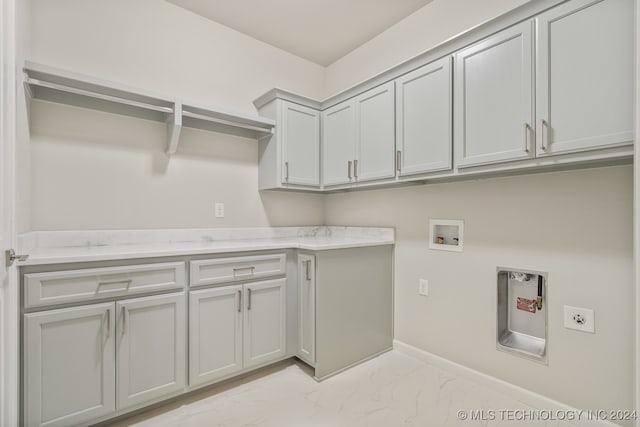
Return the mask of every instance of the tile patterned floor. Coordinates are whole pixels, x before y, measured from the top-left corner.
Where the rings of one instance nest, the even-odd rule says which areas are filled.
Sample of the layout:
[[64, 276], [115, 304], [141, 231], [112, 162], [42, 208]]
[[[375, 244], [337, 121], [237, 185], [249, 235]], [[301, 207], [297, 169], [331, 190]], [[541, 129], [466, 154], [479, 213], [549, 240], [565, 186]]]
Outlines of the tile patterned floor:
[[495, 420], [459, 420], [458, 410], [485, 410], [485, 418], [490, 418], [488, 410], [533, 409], [518, 401], [484, 386], [458, 377], [399, 352], [392, 351], [320, 383], [313, 380], [309, 369], [300, 362], [284, 363], [236, 381], [192, 395], [156, 409], [116, 422], [113, 426], [160, 427], [242, 426], [279, 427], [383, 427], [408, 426], [434, 427], [455, 425], [472, 427], [479, 426], [519, 426], [570, 427], [568, 423], [553, 421], [509, 421], [497, 413]]

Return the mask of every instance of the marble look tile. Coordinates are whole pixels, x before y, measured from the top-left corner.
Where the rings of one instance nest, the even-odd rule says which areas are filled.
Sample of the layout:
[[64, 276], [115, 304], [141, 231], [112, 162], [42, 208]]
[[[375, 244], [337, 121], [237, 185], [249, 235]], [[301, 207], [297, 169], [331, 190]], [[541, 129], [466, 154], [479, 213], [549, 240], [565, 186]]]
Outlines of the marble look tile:
[[190, 396], [149, 412], [137, 415], [114, 424], [118, 427], [176, 426], [183, 427], [217, 426], [234, 427], [340, 427], [451, 426], [511, 426], [570, 427], [569, 423], [540, 421], [532, 422], [502, 420], [499, 416], [492, 420], [458, 420], [458, 410], [475, 410], [494, 411], [510, 409], [534, 410], [528, 406], [494, 390], [446, 372], [406, 355], [392, 351], [319, 383], [313, 380], [309, 368], [299, 362], [279, 365], [246, 378]]

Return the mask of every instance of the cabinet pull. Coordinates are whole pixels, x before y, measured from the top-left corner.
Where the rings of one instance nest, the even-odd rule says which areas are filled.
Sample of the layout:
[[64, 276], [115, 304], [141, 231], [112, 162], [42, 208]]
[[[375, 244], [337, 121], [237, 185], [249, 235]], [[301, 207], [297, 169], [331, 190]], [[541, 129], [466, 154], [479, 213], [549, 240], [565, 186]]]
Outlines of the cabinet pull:
[[285, 180], [289, 180], [289, 165], [287, 160], [285, 163]]
[[119, 280], [113, 281], [99, 282], [98, 285], [99, 286], [111, 285], [116, 284], [121, 284], [119, 283], [125, 284], [128, 286], [127, 287], [132, 283], [132, 279], [128, 279], [126, 280]]
[[348, 161], [348, 178], [351, 179], [352, 177], [351, 173], [352, 161]]
[[528, 135], [530, 127], [528, 123], [524, 123], [524, 130], [523, 137], [524, 151], [529, 154]]
[[396, 169], [399, 173], [401, 170], [401, 151], [399, 150], [397, 150], [396, 155]]
[[242, 291], [240, 290], [238, 290], [238, 302], [237, 311], [240, 312], [241, 312], [242, 304]]
[[110, 318], [111, 309], [108, 309], [106, 313], [107, 321], [107, 338], [111, 337], [110, 336], [111, 328], [110, 323], [111, 325]]
[[[544, 119], [540, 119], [540, 124], [541, 136], [540, 134], [541, 140], [541, 149], [543, 150], [547, 150], [547, 145], [545, 142], [545, 135], [546, 137], [547, 142], [549, 138], [549, 128], [548, 124]], [[545, 131], [545, 126], [547, 130]]]
[[357, 170], [358, 166], [358, 160], [354, 160], [353, 162], [354, 166], [354, 178], [358, 179], [358, 174]]
[[123, 306], [121, 310], [122, 314], [122, 335], [125, 335], [126, 330], [125, 325], [126, 327], [126, 310], [124, 306]]
[[246, 267], [241, 267], [233, 268], [233, 275], [235, 276], [237, 271], [248, 270], [250, 270], [250, 275], [252, 275], [254, 274], [255, 266], [250, 266]]
[[249, 288], [247, 289], [248, 295], [247, 295], [248, 297], [247, 310], [251, 310], [251, 300], [252, 292], [251, 288]]
[[309, 260], [305, 261], [305, 272], [306, 280], [309, 281], [311, 280], [310, 271], [310, 266], [311, 262], [312, 261]]

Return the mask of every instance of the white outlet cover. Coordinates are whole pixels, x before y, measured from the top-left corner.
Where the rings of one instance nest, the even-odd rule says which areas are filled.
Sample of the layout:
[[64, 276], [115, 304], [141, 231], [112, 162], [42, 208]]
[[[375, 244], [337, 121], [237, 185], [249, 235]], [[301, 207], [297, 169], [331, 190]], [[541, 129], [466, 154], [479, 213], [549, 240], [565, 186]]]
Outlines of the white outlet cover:
[[423, 279], [419, 279], [419, 295], [426, 296], [428, 296], [428, 280]]
[[216, 203], [215, 206], [215, 217], [218, 218], [224, 218], [224, 203]]
[[568, 306], [564, 306], [564, 327], [570, 329], [591, 333], [595, 333], [595, 322], [594, 311], [591, 309]]

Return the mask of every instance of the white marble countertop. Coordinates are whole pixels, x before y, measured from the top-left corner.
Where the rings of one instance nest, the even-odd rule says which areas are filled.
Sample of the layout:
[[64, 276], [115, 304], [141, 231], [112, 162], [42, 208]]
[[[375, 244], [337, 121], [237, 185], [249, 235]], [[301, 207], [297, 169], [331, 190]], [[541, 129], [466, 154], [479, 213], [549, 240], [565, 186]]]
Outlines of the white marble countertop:
[[212, 229], [162, 230], [121, 230], [34, 232], [19, 236], [19, 249], [21, 254], [29, 254], [29, 258], [18, 266], [144, 258], [209, 254], [285, 249], [302, 249], [314, 251], [394, 244], [394, 230], [389, 228], [341, 227], [326, 227], [299, 227]]

